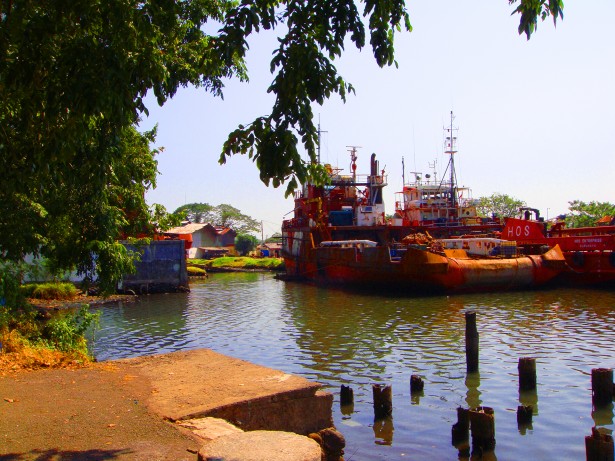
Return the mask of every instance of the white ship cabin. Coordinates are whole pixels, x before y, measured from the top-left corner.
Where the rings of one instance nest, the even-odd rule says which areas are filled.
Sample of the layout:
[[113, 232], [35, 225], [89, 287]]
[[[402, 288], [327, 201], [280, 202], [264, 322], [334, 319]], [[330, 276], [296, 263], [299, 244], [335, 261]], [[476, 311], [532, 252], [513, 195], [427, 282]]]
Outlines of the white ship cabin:
[[325, 191], [323, 199], [324, 207], [328, 212], [328, 226], [375, 226], [384, 225], [386, 221], [385, 212], [385, 205], [383, 199], [383, 189], [387, 184], [387, 176], [384, 171], [379, 169], [379, 164], [373, 153], [371, 157], [370, 174], [366, 175], [357, 174], [354, 162], [357, 158], [353, 150], [351, 170], [353, 171], [353, 175], [342, 175], [339, 169], [333, 169], [329, 165], [325, 165], [329, 173], [331, 180], [329, 185], [325, 186]]
[[406, 225], [445, 224], [452, 222], [460, 224], [473, 224], [481, 222], [476, 209], [479, 200], [471, 199], [471, 190], [466, 187], [459, 187], [451, 188], [450, 183], [430, 181], [423, 182], [417, 181], [417, 183], [404, 186], [403, 191], [396, 193], [395, 212], [396, 225]]

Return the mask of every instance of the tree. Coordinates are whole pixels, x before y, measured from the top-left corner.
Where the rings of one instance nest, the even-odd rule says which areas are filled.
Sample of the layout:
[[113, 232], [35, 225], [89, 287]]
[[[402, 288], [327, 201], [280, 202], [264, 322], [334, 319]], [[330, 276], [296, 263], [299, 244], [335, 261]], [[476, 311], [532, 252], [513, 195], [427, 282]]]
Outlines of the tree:
[[[403, 0], [369, 0], [357, 3], [347, 0], [314, 0], [307, 2], [248, 0], [201, 1], [115, 0], [100, 2], [53, 0], [44, 1], [0, 0], [0, 166], [4, 175], [0, 188], [0, 255], [17, 261], [27, 252], [41, 252], [60, 266], [76, 264], [87, 275], [96, 270], [104, 283], [110, 283], [130, 267], [130, 257], [115, 240], [130, 222], [125, 204], [133, 206], [131, 219], [146, 214], [142, 191], [154, 186], [156, 164], [148, 144], [154, 140], [153, 134], [139, 134], [135, 128], [142, 113], [148, 114], [142, 98], [151, 92], [162, 106], [181, 86], [194, 85], [221, 97], [225, 78], [247, 79], [244, 59], [248, 48], [247, 37], [263, 29], [279, 29], [281, 36], [270, 66], [275, 79], [268, 90], [277, 96], [271, 113], [233, 131], [222, 148], [221, 163], [231, 154], [248, 154], [259, 168], [261, 180], [276, 187], [287, 181], [287, 194], [311, 177], [322, 182], [326, 177], [324, 170], [316, 165], [316, 130], [311, 106], [337, 93], [343, 100], [354, 88], [339, 75], [332, 63], [349, 43], [363, 49], [368, 27], [372, 51], [379, 66], [394, 65], [394, 36], [400, 29], [412, 30]], [[562, 0], [509, 0], [521, 18], [519, 31], [530, 37], [540, 17], [562, 17]], [[301, 161], [298, 144], [308, 151], [309, 162]], [[209, 33], [211, 23], [221, 25], [217, 33]], [[143, 172], [138, 167], [139, 161], [145, 163]]]
[[174, 215], [181, 216], [182, 218], [194, 223], [208, 223], [213, 222], [215, 218], [214, 207], [206, 203], [192, 203], [181, 206], [173, 212]]
[[226, 204], [222, 204], [215, 207], [214, 213], [216, 217], [215, 220], [216, 225], [223, 227], [228, 227], [234, 229], [239, 234], [243, 234], [251, 232], [258, 232], [261, 228], [261, 223], [248, 216], [241, 213], [238, 209]]
[[278, 232], [273, 234], [265, 240], [265, 243], [280, 243], [283, 241], [283, 237], [281, 233]]
[[566, 215], [565, 222], [567, 227], [579, 227], [594, 226], [597, 220], [606, 216], [615, 217], [615, 204], [607, 202], [600, 202], [592, 201], [588, 203], [577, 200], [573, 201], [569, 202], [569, 207], [570, 213]]
[[477, 206], [477, 211], [480, 216], [487, 217], [495, 216], [503, 218], [504, 217], [512, 217], [518, 214], [520, 208], [526, 206], [525, 202], [505, 194], [495, 193], [488, 197], [484, 196], [479, 198], [479, 203]]
[[235, 239], [235, 249], [240, 255], [244, 256], [251, 251], [256, 247], [258, 242], [256, 237], [252, 235], [248, 234], [238, 234]]
[[215, 226], [233, 228], [238, 234], [242, 234], [260, 231], [261, 227], [259, 222], [249, 216], [242, 213], [238, 209], [227, 204], [221, 204], [216, 206], [212, 206], [206, 203], [192, 203], [181, 206], [174, 211], [172, 215], [197, 223], [210, 223]]
[[[83, 142], [69, 159], [51, 159], [46, 166], [43, 159], [32, 163], [25, 178], [25, 166], [19, 169], [14, 159], [1, 155], [0, 162], [4, 170], [15, 174], [21, 181], [0, 181], [0, 247], [4, 258], [18, 262], [27, 252], [47, 257], [52, 272], [60, 272], [76, 268], [79, 273], [90, 279], [97, 275], [103, 288], [111, 290], [115, 280], [133, 269], [133, 257], [117, 239], [153, 232], [150, 211], [144, 200], [145, 191], [155, 183], [157, 171], [155, 157], [157, 152], [148, 145], [155, 140], [155, 131], [142, 134], [131, 126], [119, 132], [117, 137], [97, 137]], [[67, 167], [58, 167], [66, 162]]]

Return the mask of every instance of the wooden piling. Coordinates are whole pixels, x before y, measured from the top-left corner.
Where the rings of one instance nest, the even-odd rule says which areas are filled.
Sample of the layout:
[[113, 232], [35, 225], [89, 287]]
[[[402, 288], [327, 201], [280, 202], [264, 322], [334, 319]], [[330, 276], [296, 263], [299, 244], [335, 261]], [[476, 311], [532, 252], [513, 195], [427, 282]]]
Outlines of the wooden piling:
[[612, 402], [613, 398], [613, 370], [604, 368], [591, 369], [592, 399], [593, 407], [600, 407], [605, 406]]
[[496, 442], [495, 439], [495, 427], [494, 412], [492, 408], [488, 407], [478, 407], [475, 409], [469, 411], [469, 415], [472, 445], [472, 453], [482, 453], [494, 450]]
[[387, 417], [392, 415], [392, 385], [387, 385], [375, 384], [372, 385], [373, 393], [373, 398], [374, 414], [376, 420]]
[[592, 427], [592, 436], [585, 436], [586, 456], [586, 461], [612, 461], [614, 458], [614, 443], [612, 435], [601, 433], [596, 427]]
[[529, 405], [528, 406], [520, 405], [517, 409], [517, 422], [519, 426], [532, 424], [533, 410], [533, 406]]
[[519, 391], [526, 391], [535, 390], [537, 381], [536, 376], [536, 358], [520, 358], [518, 363], [519, 383]]
[[350, 386], [347, 386], [342, 384], [341, 386], [340, 395], [340, 405], [342, 406], [351, 405], [354, 403], [354, 399], [353, 390]]
[[411, 394], [416, 394], [414, 393], [422, 392], [424, 389], [424, 383], [421, 377], [417, 375], [411, 375], [410, 384], [410, 388]]
[[479, 337], [476, 325], [476, 312], [469, 311], [465, 313], [465, 319], [466, 323], [465, 328], [466, 354], [467, 372], [471, 373], [479, 370]]
[[457, 411], [457, 422], [452, 427], [452, 446], [458, 447], [462, 445], [466, 445], [469, 440], [469, 430], [470, 426], [469, 415], [469, 410], [458, 406]]
[[344, 436], [333, 427], [321, 430], [317, 433], [312, 433], [307, 436], [313, 439], [321, 446], [322, 452], [322, 461], [338, 461], [343, 460], [344, 449], [346, 444]]

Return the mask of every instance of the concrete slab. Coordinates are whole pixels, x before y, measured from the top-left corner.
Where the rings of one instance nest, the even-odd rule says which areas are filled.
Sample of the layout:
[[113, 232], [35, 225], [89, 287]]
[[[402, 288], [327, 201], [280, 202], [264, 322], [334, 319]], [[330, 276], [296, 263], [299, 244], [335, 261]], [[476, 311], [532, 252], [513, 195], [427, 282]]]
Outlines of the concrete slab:
[[223, 419], [210, 417], [202, 418], [178, 421], [177, 424], [184, 428], [188, 429], [203, 441], [209, 441], [221, 437], [233, 434], [245, 432]]
[[224, 419], [245, 430], [255, 430], [260, 429], [290, 431], [305, 435], [333, 425], [332, 416], [332, 394], [320, 391], [322, 384], [312, 382], [300, 377], [233, 358], [204, 349], [120, 360], [133, 370], [135, 375], [148, 379], [153, 391], [148, 405], [165, 418], [174, 421], [212, 416]]

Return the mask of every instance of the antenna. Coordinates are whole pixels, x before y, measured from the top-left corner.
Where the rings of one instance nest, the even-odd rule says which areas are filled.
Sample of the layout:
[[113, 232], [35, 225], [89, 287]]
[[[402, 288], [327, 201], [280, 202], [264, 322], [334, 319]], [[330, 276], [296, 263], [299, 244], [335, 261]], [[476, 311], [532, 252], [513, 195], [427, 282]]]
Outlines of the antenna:
[[413, 126], [413, 154], [414, 168], [416, 171], [416, 141], [414, 129], [414, 123]]
[[356, 182], [356, 161], [358, 157], [357, 156], [357, 149], [361, 148], [361, 146], [346, 146], [349, 150], [351, 157], [351, 163], [350, 167], [353, 175], [353, 182]]
[[429, 168], [431, 168], [433, 171], [434, 178], [434, 182], [437, 183], [437, 173], [436, 171], [437, 159], [434, 159], [434, 162], [428, 162]]
[[321, 131], [320, 124], [320, 115], [319, 113], [318, 130], [318, 135], [317, 154], [317, 161], [319, 165], [321, 162], [321, 133], [329, 133], [326, 131]]

